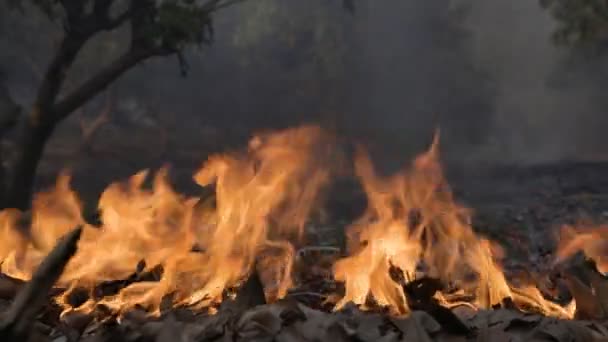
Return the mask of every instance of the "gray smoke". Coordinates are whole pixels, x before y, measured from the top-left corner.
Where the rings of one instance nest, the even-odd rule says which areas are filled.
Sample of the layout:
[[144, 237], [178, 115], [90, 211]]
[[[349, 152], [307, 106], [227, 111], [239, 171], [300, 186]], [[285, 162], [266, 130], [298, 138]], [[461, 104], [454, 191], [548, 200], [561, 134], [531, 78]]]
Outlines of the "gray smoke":
[[369, 98], [366, 130], [376, 130], [386, 143], [383, 149], [394, 149], [409, 154], [424, 147], [435, 125], [441, 126], [443, 149], [448, 159], [467, 161], [535, 163], [567, 159], [602, 158], [607, 151], [603, 139], [608, 122], [603, 109], [606, 103], [601, 90], [605, 84], [606, 65], [600, 56], [583, 56], [582, 52], [555, 45], [550, 39], [556, 23], [537, 1], [523, 0], [486, 0], [414, 1], [369, 2], [366, 17], [359, 18], [362, 29], [359, 33], [367, 59], [362, 62], [369, 81]]
[[470, 34], [464, 29], [447, 1], [405, 1], [391, 0], [379, 2], [367, 2], [358, 19], [359, 39], [364, 56], [359, 62], [361, 72], [366, 76], [360, 87], [368, 89], [368, 96], [364, 96], [366, 103], [360, 107], [368, 111], [363, 114], [363, 127], [377, 137], [378, 146], [374, 154], [387, 154], [385, 159], [402, 163], [427, 147], [436, 128], [440, 128], [443, 148], [447, 155], [455, 159], [467, 157], [487, 140], [491, 121], [493, 96], [488, 77], [472, 60]]
[[493, 81], [496, 93], [492, 118], [491, 140], [482, 156], [488, 158], [492, 155], [509, 160], [528, 162], [540, 162], [561, 159], [596, 158], [607, 152], [602, 141], [606, 124], [601, 93], [602, 84], [599, 77], [605, 68], [604, 63], [594, 58], [576, 58], [576, 51], [558, 47], [550, 39], [556, 23], [539, 5], [537, 1], [521, 0], [502, 1], [498, 0], [455, 0], [453, 6], [468, 6], [469, 10], [466, 23], [472, 39], [471, 55], [474, 63], [487, 72]]
[[[440, 127], [444, 157], [454, 161], [541, 162], [569, 158], [596, 158], [607, 152], [603, 138], [608, 119], [603, 112], [602, 90], [607, 68], [600, 58], [588, 59], [553, 45], [550, 38], [554, 23], [535, 0], [359, 0], [354, 16], [341, 8], [341, 1], [252, 0], [241, 7], [222, 12], [216, 19], [216, 44], [201, 51], [193, 49], [187, 53], [190, 71], [186, 79], [180, 76], [176, 60], [172, 58], [150, 61], [130, 72], [114, 86], [118, 111], [127, 110], [134, 101], [149, 116], [117, 114], [113, 122], [116, 132], [101, 135], [98, 140], [116, 142], [116, 137], [142, 132], [142, 138], [158, 136], [158, 129], [165, 126], [169, 136], [168, 151], [154, 158], [177, 158], [202, 160], [207, 153], [243, 144], [252, 132], [260, 129], [288, 127], [304, 122], [319, 122], [356, 141], [366, 143], [378, 158], [391, 167], [402, 164], [429, 145], [435, 128]], [[21, 20], [18, 14], [0, 14], [0, 68], [7, 73], [6, 87], [25, 109], [34, 95], [39, 69], [46, 66], [61, 27], [37, 20]], [[264, 17], [256, 6], [288, 3], [287, 15]], [[78, 121], [74, 118], [67, 121], [54, 139], [55, 144], [72, 136]], [[323, 67], [313, 52], [336, 49], [336, 60]], [[299, 24], [289, 44], [279, 35], [287, 25], [292, 29]], [[236, 43], [243, 34], [250, 42], [245, 49]], [[86, 110], [94, 113], [103, 101], [101, 97]], [[148, 161], [137, 164], [132, 157], [133, 169], [149, 165]], [[96, 67], [81, 65], [78, 74]], [[322, 6], [324, 15], [311, 15]], [[62, 164], [66, 161], [58, 157], [53, 163]], [[296, 16], [310, 16], [314, 23]], [[96, 54], [94, 47], [89, 47], [89, 56]], [[195, 156], [188, 151], [202, 151]], [[137, 128], [140, 121], [148, 124]]]

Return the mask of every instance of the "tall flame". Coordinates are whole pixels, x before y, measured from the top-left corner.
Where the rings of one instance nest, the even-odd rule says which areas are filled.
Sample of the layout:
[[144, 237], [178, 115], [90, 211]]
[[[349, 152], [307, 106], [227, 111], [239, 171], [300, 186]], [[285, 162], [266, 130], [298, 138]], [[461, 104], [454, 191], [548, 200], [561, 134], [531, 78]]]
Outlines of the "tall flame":
[[[164, 168], [155, 174], [150, 188], [143, 186], [149, 174], [143, 170], [126, 181], [112, 184], [101, 195], [98, 205], [101, 221], [99, 228], [84, 221], [80, 199], [70, 187], [70, 175], [60, 175], [54, 188], [38, 194], [34, 199], [31, 215], [10, 209], [0, 212], [2, 273], [26, 280], [59, 238], [78, 224], [84, 227], [78, 250], [59, 281], [59, 286], [69, 289], [56, 300], [67, 310], [89, 311], [102, 304], [119, 313], [140, 305], [153, 313], [159, 313], [165, 302], [205, 310], [222, 301], [227, 289], [237, 287], [255, 271], [263, 280], [268, 301], [283, 297], [292, 285], [291, 275], [295, 249], [305, 243], [305, 225], [313, 213], [339, 159], [330, 137], [316, 126], [306, 126], [275, 133], [259, 135], [251, 140], [247, 153], [230, 153], [211, 156], [193, 176], [196, 184], [216, 191], [212, 200], [186, 197], [173, 190], [168, 179], [168, 169]], [[364, 149], [358, 148], [355, 158], [355, 171], [368, 197], [368, 209], [348, 230], [348, 255], [334, 263], [334, 278], [345, 283], [345, 295], [336, 305], [337, 310], [350, 301], [365, 307], [372, 299], [377, 304], [390, 307], [395, 315], [410, 312], [410, 304], [402, 287], [390, 277], [392, 266], [411, 276], [424, 269], [424, 273], [471, 294], [477, 308], [490, 308], [509, 296], [522, 309], [532, 308], [553, 316], [572, 317], [572, 307], [565, 308], [544, 299], [539, 290], [531, 283], [516, 287], [508, 282], [498, 262], [503, 253], [495, 244], [475, 233], [471, 227], [470, 210], [455, 202], [439, 161], [439, 137], [437, 133], [428, 151], [417, 157], [409, 169], [389, 177], [379, 176]], [[95, 288], [102, 282], [132, 278], [134, 274], [155, 274], [130, 282], [115, 293], [99, 295]], [[591, 239], [580, 236], [562, 248], [562, 255], [568, 255]], [[77, 303], [69, 297], [79, 289], [88, 292], [86, 299]], [[453, 304], [448, 294], [441, 294], [436, 297], [446, 305]]]
[[[111, 184], [102, 194], [98, 204], [102, 223], [101, 227], [87, 226], [81, 214], [81, 205], [76, 195], [69, 187], [70, 177], [66, 174], [60, 176], [54, 189], [38, 194], [33, 204], [31, 226], [21, 227], [17, 224], [22, 214], [11, 209], [0, 213], [0, 222], [6, 238], [0, 244], [3, 260], [3, 272], [14, 277], [27, 278], [58, 238], [76, 225], [85, 225], [77, 253], [60, 279], [60, 285], [73, 289], [80, 288], [92, 290], [99, 282], [126, 278], [134, 272], [141, 261], [145, 261], [144, 272], [162, 266], [161, 281], [144, 281], [131, 284], [115, 295], [99, 299], [90, 296], [80, 309], [88, 310], [101, 303], [117, 311], [126, 310], [136, 305], [158, 312], [164, 297], [171, 296], [174, 303], [201, 308], [222, 300], [224, 290], [238, 285], [255, 269], [259, 256], [270, 250], [275, 257], [270, 266], [268, 259], [259, 274], [268, 281], [268, 295], [272, 298], [283, 297], [291, 283], [291, 267], [294, 251], [292, 244], [302, 240], [304, 225], [315, 206], [320, 190], [330, 177], [328, 163], [333, 156], [319, 145], [324, 141], [324, 133], [318, 127], [307, 126], [274, 134], [259, 136], [251, 141], [249, 154], [230, 154], [211, 156], [193, 178], [202, 187], [215, 186], [215, 208], [210, 208], [196, 198], [186, 198], [175, 192], [169, 184], [166, 169], [162, 169], [155, 175], [151, 191], [142, 187], [148, 172], [143, 171], [131, 177], [127, 182]], [[59, 301], [70, 308], [67, 294]]]
[[334, 268], [335, 278], [345, 282], [346, 295], [337, 303], [336, 308], [340, 308], [349, 302], [365, 306], [370, 295], [378, 305], [391, 307], [397, 314], [405, 314], [410, 310], [403, 289], [391, 279], [389, 269], [393, 264], [406, 274], [415, 275], [420, 265], [427, 268], [427, 274], [448, 283], [455, 284], [458, 288], [473, 291], [476, 299], [475, 305], [480, 308], [489, 308], [507, 298], [512, 298], [522, 306], [531, 306], [546, 313], [567, 317], [571, 316], [571, 312], [544, 299], [538, 290], [532, 287], [513, 290], [507, 281], [496, 259], [498, 250], [486, 239], [480, 237], [472, 230], [469, 210], [455, 203], [439, 162], [439, 136], [437, 133], [429, 150], [417, 157], [410, 169], [391, 177], [379, 178], [367, 156], [361, 149], [356, 158], [356, 171], [366, 192], [369, 202], [367, 211], [349, 230], [349, 256], [338, 261]]

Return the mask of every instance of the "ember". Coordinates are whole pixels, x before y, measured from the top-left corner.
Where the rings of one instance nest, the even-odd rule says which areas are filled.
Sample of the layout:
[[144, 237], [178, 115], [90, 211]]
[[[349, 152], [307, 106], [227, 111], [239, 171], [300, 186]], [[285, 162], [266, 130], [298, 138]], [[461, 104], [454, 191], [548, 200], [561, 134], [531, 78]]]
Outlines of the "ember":
[[[363, 147], [355, 155], [355, 172], [367, 195], [368, 209], [349, 229], [345, 254], [335, 247], [306, 246], [306, 226], [320, 206], [323, 193], [333, 176], [342, 157], [330, 136], [317, 127], [307, 126], [255, 137], [246, 152], [211, 156], [193, 178], [201, 187], [214, 187], [215, 195], [211, 201], [184, 197], [173, 190], [167, 179], [167, 168], [156, 173], [151, 190], [144, 187], [147, 171], [134, 175], [126, 182], [109, 185], [99, 200], [101, 226], [86, 223], [78, 196], [70, 188], [69, 174], [60, 175], [54, 188], [35, 197], [31, 215], [8, 209], [0, 214], [4, 239], [0, 246], [2, 261], [1, 296], [9, 300], [16, 296], [5, 317], [1, 331], [7, 339], [21, 339], [30, 334], [52, 338], [114, 340], [182, 339], [196, 341], [231, 339], [298, 341], [302, 340], [423, 341], [452, 338], [519, 338], [525, 340], [590, 340], [608, 337], [608, 328], [591, 321], [605, 319], [608, 314], [608, 283], [601, 272], [605, 271], [605, 229], [564, 228], [553, 266], [544, 273], [538, 271], [507, 275], [500, 262], [509, 256], [498, 245], [474, 231], [469, 210], [455, 202], [439, 163], [439, 134], [427, 152], [417, 157], [410, 168], [388, 178], [379, 177]], [[552, 289], [567, 287], [572, 299], [564, 304]], [[574, 255], [581, 250], [587, 258], [579, 263]], [[43, 317], [33, 324], [43, 306]]]

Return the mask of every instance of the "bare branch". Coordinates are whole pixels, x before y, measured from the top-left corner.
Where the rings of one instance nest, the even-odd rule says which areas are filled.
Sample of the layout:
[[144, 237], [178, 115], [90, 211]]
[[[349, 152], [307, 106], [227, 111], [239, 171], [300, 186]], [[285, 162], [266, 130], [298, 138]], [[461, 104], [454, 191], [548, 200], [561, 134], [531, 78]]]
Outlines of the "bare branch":
[[[42, 108], [48, 108], [52, 105], [64, 82], [67, 70], [73, 63], [78, 53], [87, 40], [67, 34], [62, 40], [58, 50], [48, 67], [46, 71], [41, 84], [39, 88], [35, 104], [35, 107]], [[33, 117], [32, 119], [38, 121], [46, 118]]]
[[85, 103], [96, 94], [103, 90], [125, 72], [140, 62], [148, 58], [155, 56], [162, 56], [174, 53], [172, 50], [157, 48], [159, 49], [131, 49], [105, 68], [100, 71], [74, 91], [66, 96], [55, 105], [52, 111], [57, 122], [67, 117], [72, 112]]
[[81, 152], [90, 150], [93, 138], [94, 138], [97, 131], [107, 123], [110, 121], [110, 115], [113, 109], [114, 102], [114, 98], [112, 90], [110, 89], [107, 94], [105, 103], [103, 108], [97, 116], [89, 123], [85, 121], [84, 117], [81, 118], [80, 123], [81, 130], [82, 134], [82, 143], [80, 147], [77, 152]]
[[247, 1], [245, 0], [227, 0], [222, 2], [221, 0], [219, 1], [212, 1], [216, 3], [215, 4], [209, 11], [209, 13], [215, 12], [221, 9], [229, 7], [242, 2]]

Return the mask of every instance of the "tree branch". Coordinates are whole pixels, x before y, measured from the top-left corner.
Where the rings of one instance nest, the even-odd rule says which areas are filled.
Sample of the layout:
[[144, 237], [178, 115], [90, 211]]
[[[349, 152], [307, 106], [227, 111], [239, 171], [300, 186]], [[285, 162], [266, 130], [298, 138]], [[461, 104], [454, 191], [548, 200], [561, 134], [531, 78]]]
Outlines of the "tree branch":
[[107, 123], [109, 122], [114, 103], [114, 97], [111, 87], [106, 96], [106, 101], [104, 106], [98, 115], [91, 122], [87, 123], [83, 115], [80, 119], [80, 122], [82, 138], [82, 142], [76, 153], [87, 151], [91, 152], [91, 145], [94, 137], [97, 131]]
[[21, 107], [15, 102], [7, 89], [1, 81], [0, 83], [0, 137], [2, 137], [6, 131], [14, 126], [17, 122], [19, 116], [21, 112]]
[[205, 4], [204, 7], [207, 11], [209, 13], [215, 12], [221, 9], [226, 8], [239, 3], [246, 1], [247, 0], [227, 0], [222, 2], [222, 0], [212, 0]]
[[[104, 23], [104, 30], [111, 30], [117, 28], [128, 20], [138, 15], [145, 14], [145, 9], [150, 8], [154, 5], [154, 2], [143, 1], [139, 0], [132, 0], [132, 1], [128, 9], [127, 9], [122, 13], [118, 15], [114, 18], [110, 18], [109, 12], [107, 14]], [[108, 0], [96, 0], [99, 1], [110, 1]]]
[[[46, 71], [38, 91], [34, 106], [38, 108], [48, 108], [53, 104], [55, 99], [60, 91], [66, 76], [67, 71], [74, 61], [78, 53], [86, 41], [86, 38], [69, 34], [67, 33], [61, 42], [57, 52], [51, 61]], [[31, 119], [38, 122], [44, 120], [44, 117], [33, 116]]]
[[104, 90], [110, 84], [128, 70], [140, 62], [148, 58], [155, 56], [163, 56], [175, 53], [173, 50], [161, 49], [139, 49], [135, 48], [128, 51], [105, 68], [100, 71], [95, 75], [70, 94], [66, 96], [55, 105], [53, 107], [54, 118], [57, 122], [63, 119], [98, 93]]

